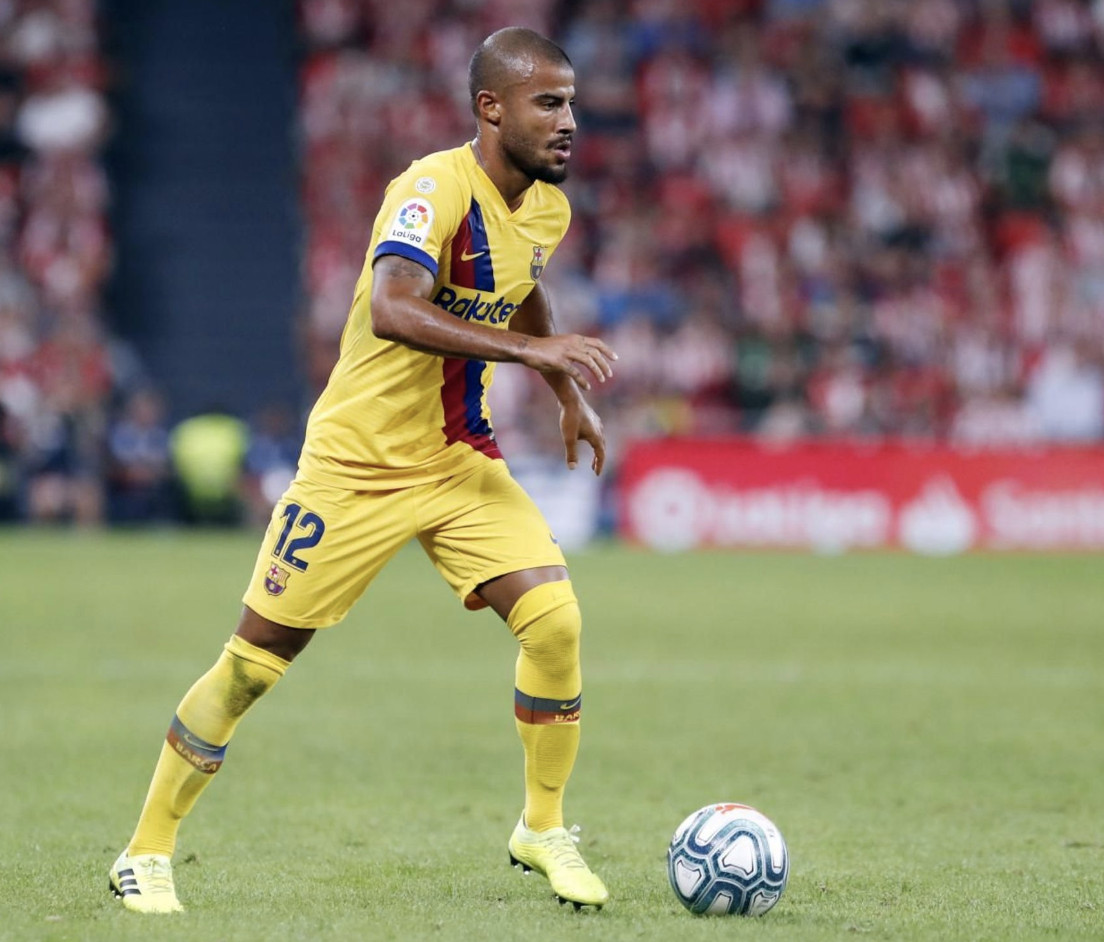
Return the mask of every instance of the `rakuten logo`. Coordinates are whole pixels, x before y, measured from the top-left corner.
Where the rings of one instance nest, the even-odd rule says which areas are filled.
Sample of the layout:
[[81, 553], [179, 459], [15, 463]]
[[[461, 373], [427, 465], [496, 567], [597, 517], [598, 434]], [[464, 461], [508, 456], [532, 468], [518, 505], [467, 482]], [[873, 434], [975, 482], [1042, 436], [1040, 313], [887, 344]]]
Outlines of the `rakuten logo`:
[[493, 301], [484, 301], [481, 294], [477, 293], [472, 297], [459, 294], [456, 290], [443, 285], [432, 300], [433, 304], [465, 320], [496, 324], [506, 321], [518, 305], [506, 303], [504, 297], [499, 297]]

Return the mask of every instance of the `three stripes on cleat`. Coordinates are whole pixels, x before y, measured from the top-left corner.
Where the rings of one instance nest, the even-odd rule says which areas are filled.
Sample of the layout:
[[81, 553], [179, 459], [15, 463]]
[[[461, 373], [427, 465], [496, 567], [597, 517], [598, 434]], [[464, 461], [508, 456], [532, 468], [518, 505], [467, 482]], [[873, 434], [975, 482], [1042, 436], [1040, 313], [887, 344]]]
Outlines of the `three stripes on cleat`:
[[132, 869], [126, 869], [118, 872], [118, 887], [113, 879], [109, 878], [109, 889], [118, 900], [126, 896], [140, 894], [137, 880]]

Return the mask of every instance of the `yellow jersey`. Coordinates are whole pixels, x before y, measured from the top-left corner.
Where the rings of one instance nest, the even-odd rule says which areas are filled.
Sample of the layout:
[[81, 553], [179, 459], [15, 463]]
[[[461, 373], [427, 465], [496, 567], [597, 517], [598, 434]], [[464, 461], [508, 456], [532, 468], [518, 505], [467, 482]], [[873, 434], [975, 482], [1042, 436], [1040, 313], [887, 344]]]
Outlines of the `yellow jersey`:
[[537, 180], [529, 187], [519, 208], [512, 213], [468, 145], [421, 158], [388, 185], [341, 340], [339, 359], [309, 418], [299, 471], [307, 479], [353, 489], [387, 489], [422, 484], [460, 473], [482, 460], [501, 457], [491, 425], [486, 396], [495, 366], [478, 360], [437, 356], [374, 336], [370, 312], [374, 260], [385, 254], [399, 255], [424, 265], [436, 278], [429, 301], [458, 318], [505, 330], [514, 311], [532, 290], [567, 229], [571, 214], [566, 197], [554, 186]]

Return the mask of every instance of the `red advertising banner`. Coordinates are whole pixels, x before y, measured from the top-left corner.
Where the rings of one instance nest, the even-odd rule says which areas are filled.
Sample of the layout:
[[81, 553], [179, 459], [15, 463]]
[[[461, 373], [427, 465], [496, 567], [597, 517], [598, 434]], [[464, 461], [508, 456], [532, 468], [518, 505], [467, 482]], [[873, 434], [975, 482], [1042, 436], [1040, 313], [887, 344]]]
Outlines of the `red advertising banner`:
[[1032, 450], [966, 450], [937, 445], [806, 442], [778, 445], [735, 439], [667, 439], [635, 443], [628, 448], [620, 468], [620, 529], [627, 539], [667, 552], [698, 547], [792, 548], [834, 552], [867, 548], [898, 547], [921, 553], [942, 555], [974, 550], [1104, 550], [1104, 447], [1049, 447]]

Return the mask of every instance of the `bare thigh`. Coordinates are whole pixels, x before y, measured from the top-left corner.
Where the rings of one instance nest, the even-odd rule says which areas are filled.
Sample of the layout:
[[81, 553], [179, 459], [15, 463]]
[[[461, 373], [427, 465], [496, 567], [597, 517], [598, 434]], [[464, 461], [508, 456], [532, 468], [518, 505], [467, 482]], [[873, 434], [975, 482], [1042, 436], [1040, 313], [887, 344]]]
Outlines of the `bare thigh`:
[[268, 619], [245, 606], [242, 612], [235, 634], [251, 644], [290, 662], [305, 648], [315, 633], [315, 629], [295, 628], [279, 624]]
[[569, 576], [567, 568], [558, 565], [519, 570], [491, 580], [476, 588], [476, 593], [505, 621], [519, 599], [534, 587], [544, 583], [568, 580]]

